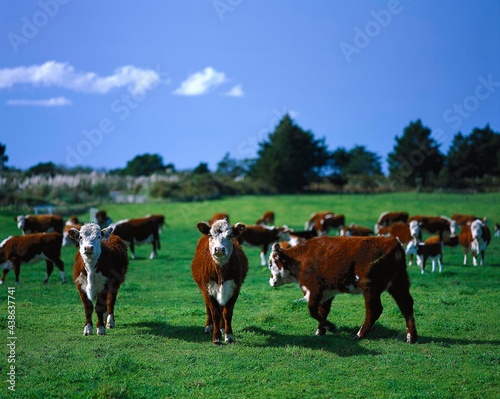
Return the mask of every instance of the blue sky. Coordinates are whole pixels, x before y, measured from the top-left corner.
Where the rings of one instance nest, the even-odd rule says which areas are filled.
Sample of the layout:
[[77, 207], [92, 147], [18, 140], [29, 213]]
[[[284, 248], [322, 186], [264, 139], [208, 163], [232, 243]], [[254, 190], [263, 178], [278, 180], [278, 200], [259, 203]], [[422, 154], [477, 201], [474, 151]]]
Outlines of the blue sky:
[[71, 166], [76, 164], [109, 169], [122, 167], [137, 154], [157, 153], [178, 169], [192, 168], [205, 161], [213, 170], [226, 153], [237, 159], [255, 157], [259, 145], [287, 111], [304, 130], [311, 130], [317, 138], [325, 137], [330, 150], [362, 144], [385, 159], [394, 146], [394, 140], [410, 122], [419, 119], [429, 128], [445, 153], [456, 132], [468, 133], [489, 123], [493, 130], [500, 132], [500, 2], [496, 0], [386, 0], [382, 1], [288, 0], [252, 0], [114, 1], [41, 0], [0, 2], [0, 142], [7, 145], [8, 165], [25, 169], [42, 161]]

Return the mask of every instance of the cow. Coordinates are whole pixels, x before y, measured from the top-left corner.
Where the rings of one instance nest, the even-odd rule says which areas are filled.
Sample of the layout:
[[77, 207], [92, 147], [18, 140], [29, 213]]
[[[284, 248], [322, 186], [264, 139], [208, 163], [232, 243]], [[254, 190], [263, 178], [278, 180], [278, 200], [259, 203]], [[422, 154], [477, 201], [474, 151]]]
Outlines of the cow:
[[11, 236], [0, 243], [0, 265], [2, 265], [3, 273], [0, 280], [0, 284], [4, 283], [6, 275], [10, 269], [14, 269], [16, 284], [19, 284], [20, 269], [22, 264], [36, 263], [42, 260], [46, 260], [46, 276], [42, 283], [47, 283], [54, 268], [54, 264], [57, 266], [60, 272], [62, 283], [66, 283], [67, 281], [64, 269], [64, 265], [61, 257], [62, 235], [53, 231], [52, 233], [38, 233], [15, 237]]
[[111, 218], [108, 216], [106, 211], [104, 210], [100, 210], [96, 212], [95, 217], [96, 220], [101, 229], [108, 227], [113, 223]]
[[257, 220], [255, 224], [258, 225], [270, 225], [268, 226], [274, 225], [275, 217], [275, 215], [273, 211], [267, 211]]
[[63, 221], [62, 217], [58, 215], [53, 215], [47, 214], [45, 215], [20, 215], [14, 218], [17, 223], [18, 228], [22, 230], [23, 235], [27, 234], [47, 232], [57, 232], [63, 235]]
[[486, 222], [486, 218], [476, 217], [478, 216], [467, 214], [454, 214], [449, 218], [452, 220], [450, 228], [452, 234], [457, 234], [457, 228], [462, 226], [468, 222], [472, 222], [477, 219], [484, 221], [482, 222]]
[[226, 213], [215, 213], [210, 219], [208, 223], [211, 225], [217, 220], [222, 220], [224, 219], [228, 221], [229, 223], [229, 215]]
[[488, 226], [484, 222], [477, 218], [474, 222], [468, 222], [462, 226], [462, 229], [459, 235], [459, 243], [462, 245], [464, 253], [464, 259], [463, 264], [467, 265], [467, 254], [469, 249], [473, 258], [473, 265], [477, 267], [477, 259], [479, 255], [481, 256], [480, 265], [484, 265], [484, 261], [485, 251], [491, 240], [491, 233]]
[[345, 216], [341, 214], [335, 214], [329, 211], [324, 211], [318, 212], [312, 214], [310, 218], [305, 224], [305, 230], [315, 230], [318, 236], [328, 235], [331, 228], [340, 229], [345, 223]]
[[439, 233], [438, 234], [442, 242], [444, 238], [446, 232], [451, 234], [451, 226], [452, 222], [451, 219], [444, 216], [413, 216], [409, 218], [409, 225], [412, 237], [417, 237], [418, 241], [422, 241], [422, 230], [424, 230], [431, 234]]
[[339, 293], [362, 293], [365, 301], [365, 321], [355, 337], [362, 340], [382, 313], [381, 293], [386, 290], [393, 296], [406, 321], [406, 338], [408, 343], [417, 342], [417, 336], [413, 307], [413, 299], [409, 291], [410, 285], [409, 277], [406, 269], [405, 252], [397, 238], [375, 237], [340, 237], [320, 237], [312, 239], [289, 249], [282, 249], [277, 243], [273, 246], [269, 261], [271, 276], [269, 282], [273, 288], [288, 283], [298, 283], [306, 296], [310, 315], [319, 322], [315, 335], [324, 335], [326, 331], [335, 332], [335, 325], [327, 320], [334, 297]]
[[[395, 222], [389, 226], [380, 227], [377, 234], [380, 236], [393, 237], [398, 238], [401, 243], [405, 246], [410, 242], [412, 238], [409, 226], [406, 222]], [[410, 255], [410, 259], [409, 260], [408, 265], [412, 266], [413, 256], [414, 255]]]
[[152, 251], [149, 258], [153, 259], [157, 257], [157, 249], [160, 248], [159, 239], [159, 231], [158, 222], [153, 218], [141, 218], [121, 220], [109, 226], [112, 227], [112, 234], [120, 237], [129, 245], [132, 259], [136, 259], [135, 250], [135, 245], [141, 245], [147, 243], [152, 243]]
[[267, 254], [270, 246], [274, 243], [281, 241], [288, 241], [289, 237], [289, 230], [287, 226], [280, 227], [256, 225], [250, 225], [252, 226], [247, 226], [242, 234], [238, 236], [238, 241], [240, 245], [255, 246], [261, 248], [260, 257], [262, 266], [266, 266], [267, 262]]
[[494, 225], [494, 236], [496, 237], [500, 237], [500, 224], [496, 223]]
[[289, 229], [289, 241], [288, 239], [289, 246], [294, 246], [301, 242], [305, 241], [312, 238], [317, 237], [317, 232], [314, 230], [295, 231], [294, 229]]
[[63, 237], [62, 246], [66, 246], [66, 245], [74, 243], [69, 236], [68, 231], [72, 228], [80, 229], [83, 225], [79, 220], [77, 216], [71, 216], [66, 222], [63, 228]]
[[370, 228], [352, 223], [348, 226], [342, 226], [340, 230], [340, 235], [349, 236], [369, 236], [374, 235], [374, 231]]
[[192, 276], [202, 294], [206, 308], [205, 334], [212, 334], [212, 342], [217, 345], [222, 344], [222, 330], [225, 334], [224, 341], [228, 343], [235, 343], [232, 328], [232, 322], [233, 310], [243, 283], [248, 271], [248, 260], [236, 239], [245, 231], [245, 225], [241, 223], [231, 226], [226, 219], [215, 221], [212, 225], [203, 222], [197, 223], [197, 228], [202, 234], [197, 244], [192, 262]]
[[163, 229], [163, 227], [165, 224], [168, 228], [168, 224], [165, 221], [165, 216], [161, 214], [148, 214], [144, 217], [153, 219], [157, 224], [159, 233], [161, 233]]
[[387, 211], [382, 213], [381, 213], [378, 219], [374, 229], [376, 234], [379, 234], [379, 229], [384, 227], [388, 227], [397, 222], [406, 223], [408, 222], [409, 214], [406, 212], [391, 212]]
[[[101, 230], [99, 225], [94, 223], [86, 223], [79, 230], [74, 228], [69, 231], [70, 237], [76, 242], [79, 249], [76, 254], [73, 275], [85, 312], [85, 324], [83, 332], [84, 337], [93, 334], [92, 314], [94, 309], [94, 302], [97, 316], [97, 335], [106, 335], [106, 328], [115, 328], [114, 308], [119, 287], [124, 282], [128, 267], [127, 245], [120, 237], [113, 235], [111, 226]], [[104, 315], [107, 311], [106, 323], [104, 323]]]
[[435, 263], [437, 262], [439, 268], [439, 272], [442, 273], [442, 249], [443, 245], [438, 236], [433, 236], [428, 238], [425, 242], [417, 242], [416, 238], [412, 239], [408, 244], [406, 250], [407, 255], [411, 254], [416, 256], [417, 260], [417, 265], [421, 266], [421, 273], [424, 274], [427, 259], [430, 259], [432, 262], [432, 272], [436, 271], [435, 270]]

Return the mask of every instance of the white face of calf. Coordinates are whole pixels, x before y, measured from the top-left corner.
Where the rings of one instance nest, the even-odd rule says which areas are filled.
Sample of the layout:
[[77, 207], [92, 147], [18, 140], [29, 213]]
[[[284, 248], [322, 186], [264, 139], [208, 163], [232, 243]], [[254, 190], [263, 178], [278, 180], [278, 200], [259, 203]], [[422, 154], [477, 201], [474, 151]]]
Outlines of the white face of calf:
[[17, 224], [18, 228], [22, 230], [24, 229], [26, 217], [24, 216], [17, 216]]
[[473, 241], [474, 240], [478, 238], [481, 238], [482, 234], [482, 230], [483, 224], [481, 220], [477, 219], [476, 220], [472, 222], [470, 227], [472, 236]]
[[409, 227], [410, 231], [412, 237], [415, 237], [419, 235], [420, 231], [420, 224], [418, 221], [414, 220], [409, 223]]
[[274, 245], [271, 253], [269, 259], [268, 267], [271, 272], [271, 276], [269, 282], [270, 286], [274, 287], [278, 287], [285, 284], [291, 283], [298, 282], [297, 278], [294, 277], [289, 270], [284, 267], [286, 261], [283, 256], [280, 245], [276, 243]]
[[198, 223], [197, 227], [200, 232], [208, 237], [209, 241], [209, 251], [214, 261], [220, 266], [222, 266], [226, 264], [231, 256], [233, 251], [233, 239], [241, 235], [245, 229], [245, 225], [241, 223], [238, 223], [232, 227], [225, 219], [215, 221], [211, 226], [209, 224], [202, 222]]
[[93, 223], [89, 223], [82, 226], [80, 230], [74, 228], [69, 231], [69, 236], [76, 242], [79, 247], [79, 251], [86, 266], [90, 266], [94, 267], [98, 260], [101, 253], [101, 239], [108, 239], [112, 232], [112, 228], [100, 229], [99, 225]]
[[417, 255], [419, 245], [415, 239], [412, 239], [408, 244], [406, 250], [406, 254], [409, 255]]

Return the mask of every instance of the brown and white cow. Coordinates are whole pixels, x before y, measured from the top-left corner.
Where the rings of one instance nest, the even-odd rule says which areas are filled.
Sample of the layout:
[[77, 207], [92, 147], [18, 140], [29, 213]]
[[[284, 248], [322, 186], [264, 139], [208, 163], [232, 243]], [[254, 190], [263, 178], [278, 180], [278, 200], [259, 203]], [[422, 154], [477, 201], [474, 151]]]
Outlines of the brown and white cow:
[[409, 214], [406, 212], [393, 212], [388, 211], [381, 213], [375, 225], [375, 233], [379, 235], [379, 229], [384, 227], [388, 227], [397, 222], [406, 223], [408, 222]]
[[352, 223], [348, 226], [342, 226], [340, 230], [340, 235], [343, 236], [369, 236], [374, 235], [374, 231], [368, 227]]
[[157, 223], [159, 233], [161, 233], [165, 224], [168, 228], [168, 224], [165, 221], [165, 216], [161, 214], [148, 214], [144, 217], [152, 219]]
[[73, 240], [70, 238], [68, 233], [71, 228], [81, 229], [82, 225], [83, 225], [79, 220], [77, 216], [71, 216], [66, 222], [63, 229], [63, 237], [62, 246], [65, 246], [69, 244], [74, 244]]
[[417, 259], [417, 265], [421, 267], [421, 273], [424, 274], [427, 260], [429, 258], [432, 262], [432, 272], [436, 271], [435, 270], [435, 264], [438, 263], [439, 272], [442, 273], [442, 249], [443, 245], [438, 236], [432, 236], [427, 239], [423, 242], [417, 242], [417, 238], [413, 238], [408, 244], [406, 250], [406, 255], [415, 255]]
[[243, 283], [248, 271], [248, 260], [236, 239], [245, 231], [245, 225], [241, 223], [231, 226], [225, 219], [216, 221], [211, 225], [204, 223], [198, 223], [197, 228], [202, 234], [197, 244], [192, 264], [192, 275], [202, 294], [206, 308], [205, 334], [213, 334], [213, 343], [218, 345], [222, 344], [222, 330], [225, 335], [225, 343], [231, 343], [235, 342], [232, 329], [232, 322], [233, 310]]
[[45, 215], [20, 215], [13, 219], [17, 221], [18, 228], [22, 230], [23, 234], [27, 234], [47, 232], [57, 232], [63, 235], [63, 221], [62, 217], [58, 215], [53, 215], [47, 214]]
[[335, 214], [329, 211], [320, 211], [312, 214], [310, 218], [305, 224], [305, 230], [315, 230], [318, 236], [328, 235], [330, 229], [335, 228], [340, 230], [345, 223], [345, 216], [341, 214]]
[[20, 269], [22, 264], [26, 264], [35, 263], [44, 260], [46, 261], [46, 276], [42, 283], [47, 283], [54, 268], [54, 264], [57, 266], [60, 272], [62, 283], [67, 283], [63, 262], [60, 257], [61, 253], [62, 237], [59, 233], [54, 232], [50, 233], [42, 233], [30, 234], [15, 237], [11, 236], [0, 243], [0, 264], [4, 270], [0, 280], [0, 284], [3, 284], [7, 273], [10, 269], [14, 269], [16, 284], [19, 284]]
[[275, 215], [273, 211], [267, 211], [257, 220], [255, 224], [258, 225], [266, 225], [270, 226], [274, 225], [275, 217]]
[[471, 223], [468, 222], [462, 226], [462, 229], [459, 235], [459, 241], [463, 248], [464, 254], [464, 260], [463, 264], [467, 265], [467, 254], [469, 249], [473, 258], [473, 265], [477, 267], [477, 260], [478, 256], [481, 256], [480, 265], [484, 265], [484, 261], [485, 251], [491, 240], [491, 233], [488, 226], [479, 219], [477, 219]]
[[216, 213], [214, 214], [213, 214], [208, 223], [211, 225], [217, 220], [225, 220], [229, 222], [229, 215], [226, 213]]
[[112, 219], [108, 216], [106, 211], [104, 210], [100, 210], [96, 212], [95, 216], [97, 223], [100, 227], [102, 229], [109, 227], [112, 223]]
[[[71, 237], [77, 244], [79, 250], [76, 254], [73, 275], [85, 312], [85, 323], [83, 335], [93, 335], [92, 315], [95, 302], [95, 311], [97, 315], [97, 335], [106, 335], [106, 328], [115, 328], [114, 308], [119, 287], [124, 282], [128, 267], [127, 245], [120, 237], [111, 235], [113, 229], [109, 227], [101, 230], [98, 224], [88, 223], [82, 226], [80, 230], [72, 228], [69, 233]], [[104, 313], [107, 313], [106, 325], [104, 321]]]
[[409, 218], [409, 225], [412, 237], [417, 237], [418, 241], [422, 241], [422, 229], [431, 234], [438, 234], [442, 242], [446, 233], [451, 233], [451, 226], [452, 222], [451, 219], [444, 216], [413, 216]]
[[260, 254], [261, 264], [264, 267], [267, 263], [267, 254], [269, 249], [272, 244], [281, 241], [288, 241], [289, 237], [289, 230], [287, 226], [277, 227], [271, 226], [254, 225], [250, 226], [247, 226], [242, 234], [238, 236], [238, 242], [243, 245], [259, 247], [261, 250]]
[[157, 250], [160, 246], [159, 241], [159, 231], [158, 222], [153, 218], [146, 217], [148, 218], [140, 218], [121, 220], [109, 226], [113, 229], [112, 234], [120, 237], [129, 245], [132, 259], [136, 259], [135, 250], [135, 245], [141, 245], [147, 243], [152, 243], [152, 251], [149, 258], [153, 259], [157, 257]]
[[406, 342], [413, 343], [417, 341], [417, 333], [414, 320], [413, 299], [409, 291], [410, 283], [406, 268], [404, 248], [396, 238], [376, 237], [319, 237], [305, 242], [289, 249], [281, 249], [279, 245], [275, 244], [269, 259], [269, 268], [271, 272], [270, 285], [275, 287], [288, 283], [297, 283], [302, 289], [308, 302], [309, 314], [319, 322], [316, 335], [324, 335], [326, 331], [335, 332], [335, 325], [327, 320], [334, 297], [339, 293], [362, 293], [364, 297], [366, 314], [364, 323], [356, 335], [358, 339], [364, 338], [382, 313], [381, 293], [386, 290], [393, 296], [406, 321]]
[[479, 219], [483, 221], [484, 222], [486, 222], [486, 218], [481, 218], [474, 215], [468, 214], [453, 214], [450, 218], [452, 221], [450, 229], [452, 234], [457, 234], [457, 228], [462, 226], [468, 222], [472, 223], [475, 220]]
[[411, 238], [412, 238], [411, 234], [410, 229], [407, 223], [403, 222], [394, 222], [391, 226], [381, 227], [379, 230], [378, 235], [390, 237], [394, 237], [398, 238], [403, 245], [405, 245], [410, 242]]

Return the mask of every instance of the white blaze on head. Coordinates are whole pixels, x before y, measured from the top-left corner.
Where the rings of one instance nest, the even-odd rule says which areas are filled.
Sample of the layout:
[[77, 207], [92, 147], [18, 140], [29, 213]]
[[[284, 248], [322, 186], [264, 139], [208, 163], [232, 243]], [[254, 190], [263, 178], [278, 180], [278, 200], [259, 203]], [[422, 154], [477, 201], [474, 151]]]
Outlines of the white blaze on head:
[[420, 231], [420, 224], [418, 221], [414, 220], [413, 220], [409, 223], [409, 227], [410, 231], [412, 237], [415, 237], [419, 235]]
[[470, 228], [472, 236], [472, 239], [476, 239], [481, 237], [482, 235], [482, 230], [483, 224], [481, 220], [477, 219], [471, 223], [471, 224]]
[[197, 227], [200, 232], [208, 237], [209, 241], [208, 245], [210, 253], [214, 261], [220, 266], [222, 266], [226, 264], [231, 256], [233, 251], [233, 239], [241, 235], [245, 229], [245, 225], [241, 223], [237, 223], [236, 225], [232, 226], [224, 219], [220, 220], [216, 220], [211, 226], [207, 223], [202, 222], [198, 223]]
[[452, 235], [455, 235], [457, 230], [458, 225], [456, 220], [451, 220], [450, 223], [450, 231]]
[[21, 215], [17, 216], [17, 224], [18, 228], [22, 230], [24, 229], [26, 217]]
[[79, 247], [79, 251], [86, 265], [95, 266], [101, 253], [101, 240], [109, 238], [113, 228], [100, 229], [99, 225], [92, 223], [87, 224], [83, 225], [79, 231], [74, 228], [69, 231], [69, 236], [76, 242]]
[[284, 284], [292, 283], [298, 280], [293, 276], [289, 270], [284, 267], [286, 261], [283, 258], [283, 254], [279, 245], [280, 244], [274, 244], [269, 259], [268, 267], [271, 273], [271, 276], [269, 282], [270, 286], [274, 287], [278, 287]]
[[415, 238], [408, 243], [406, 250], [406, 254], [409, 255], [417, 255], [418, 245], [418, 244]]

